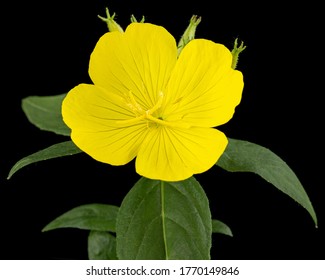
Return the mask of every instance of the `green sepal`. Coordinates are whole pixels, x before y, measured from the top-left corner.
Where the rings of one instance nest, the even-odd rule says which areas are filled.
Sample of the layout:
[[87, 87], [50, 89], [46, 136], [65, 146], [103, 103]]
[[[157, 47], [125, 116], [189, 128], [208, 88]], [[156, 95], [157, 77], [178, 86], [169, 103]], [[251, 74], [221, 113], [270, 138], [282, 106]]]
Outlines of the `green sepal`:
[[317, 228], [317, 217], [309, 198], [301, 183], [294, 172], [292, 170], [281, 158], [267, 148], [261, 146], [247, 141], [232, 139], [228, 138], [229, 142], [225, 151], [216, 164], [227, 171], [236, 172], [252, 172], [257, 174], [297, 202], [307, 210], [314, 222]]
[[83, 152], [71, 141], [66, 141], [61, 143], [55, 144], [49, 147], [32, 154], [23, 158], [16, 163], [14, 165], [9, 172], [7, 179], [10, 179], [17, 171], [26, 166], [33, 163], [50, 159], [77, 154]]
[[192, 177], [186, 180], [178, 182], [167, 182], [156, 180], [141, 178], [129, 192], [124, 199], [121, 205], [117, 218], [116, 230], [117, 242], [117, 255], [119, 259], [210, 259], [210, 254], [212, 231], [211, 217], [208, 200], [204, 191], [196, 179]]
[[119, 207], [113, 205], [99, 204], [88, 204], [86, 205], [82, 205], [72, 209], [56, 218], [42, 229], [42, 233], [48, 231], [61, 228], [75, 228], [87, 230], [105, 231], [116, 232], [116, 219]]
[[66, 95], [67, 94], [59, 94], [61, 95], [47, 96], [30, 96], [22, 99], [22, 108], [25, 114], [30, 122], [37, 127], [42, 130], [53, 132], [59, 135], [70, 136], [71, 130], [66, 125], [63, 121], [61, 110], [62, 102]]
[[104, 231], [96, 231], [92, 230], [89, 234], [88, 239], [88, 256], [89, 260], [115, 260], [117, 259], [116, 252], [116, 240], [115, 236], [114, 236], [108, 232]]

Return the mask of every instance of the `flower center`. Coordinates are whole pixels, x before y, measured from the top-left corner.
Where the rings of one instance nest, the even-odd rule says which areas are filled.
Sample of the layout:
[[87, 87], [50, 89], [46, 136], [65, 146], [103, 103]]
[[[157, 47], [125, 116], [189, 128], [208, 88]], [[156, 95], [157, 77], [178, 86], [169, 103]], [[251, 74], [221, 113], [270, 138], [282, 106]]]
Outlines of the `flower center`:
[[134, 97], [134, 96], [130, 90], [128, 97], [127, 95], [126, 99], [126, 103], [129, 108], [135, 113], [136, 117], [143, 116], [145, 113], [147, 117], [148, 116], [151, 115], [161, 107], [162, 101], [164, 96], [163, 92], [159, 92], [158, 97], [157, 103], [150, 109], [148, 110], [144, 110], [137, 102]]
[[179, 123], [164, 121], [162, 117], [154, 117], [152, 114], [158, 110], [161, 106], [163, 101], [164, 95], [165, 94], [161, 91], [159, 92], [157, 101], [155, 105], [150, 109], [146, 110], [144, 110], [141, 106], [135, 99], [133, 93], [129, 90], [129, 94], [125, 96], [126, 104], [130, 109], [134, 112], [135, 116], [133, 119], [118, 121], [116, 122], [119, 124], [128, 124], [126, 125], [139, 123], [140, 121], [147, 120], [152, 122], [156, 124], [173, 127], [189, 128], [190, 126], [184, 123]]

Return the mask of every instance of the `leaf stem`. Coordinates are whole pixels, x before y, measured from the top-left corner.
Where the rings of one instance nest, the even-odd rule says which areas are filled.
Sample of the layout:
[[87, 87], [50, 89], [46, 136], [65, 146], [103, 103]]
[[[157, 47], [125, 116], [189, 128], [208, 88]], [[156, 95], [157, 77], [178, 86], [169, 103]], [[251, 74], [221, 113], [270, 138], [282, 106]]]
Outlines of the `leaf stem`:
[[167, 260], [169, 259], [168, 254], [167, 239], [166, 234], [165, 217], [165, 200], [164, 185], [164, 181], [160, 181], [160, 183], [161, 189], [160, 187], [161, 193], [161, 216], [162, 220], [163, 236], [165, 249], [166, 259]]

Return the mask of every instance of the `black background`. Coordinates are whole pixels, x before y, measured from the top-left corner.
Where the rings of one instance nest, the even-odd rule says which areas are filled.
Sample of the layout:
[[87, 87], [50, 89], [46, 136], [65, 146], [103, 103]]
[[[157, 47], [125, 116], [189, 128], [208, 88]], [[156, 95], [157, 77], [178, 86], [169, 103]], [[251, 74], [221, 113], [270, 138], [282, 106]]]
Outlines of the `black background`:
[[197, 37], [206, 38], [224, 44], [231, 49], [235, 38], [243, 40], [248, 47], [240, 57], [238, 68], [244, 75], [245, 85], [242, 102], [237, 108], [234, 118], [220, 128], [229, 137], [251, 141], [270, 149], [287, 162], [297, 175], [311, 199], [319, 219], [319, 228], [315, 229], [312, 219], [301, 206], [256, 175], [245, 173], [229, 173], [217, 167], [196, 176], [207, 193], [213, 217], [222, 220], [231, 227], [234, 237], [213, 235], [212, 259], [325, 259], [324, 222], [323, 169], [324, 159], [322, 130], [324, 121], [321, 116], [324, 91], [323, 82], [320, 8], [310, 2], [285, 6], [277, 2], [250, 5], [244, 2], [224, 1], [99, 1], [84, 1], [15, 1], [1, 6], [1, 75], [2, 79], [1, 100], [0, 210], [0, 259], [87, 259], [87, 231], [72, 229], [61, 229], [41, 234], [41, 229], [49, 222], [61, 214], [79, 205], [91, 203], [103, 203], [119, 205], [130, 188], [139, 178], [134, 169], [134, 162], [122, 167], [114, 167], [97, 162], [83, 154], [33, 164], [21, 170], [10, 179], [6, 180], [10, 168], [21, 158], [68, 138], [39, 130], [28, 122], [20, 106], [22, 98], [32, 95], [46, 96], [64, 93], [79, 83], [91, 83], [88, 73], [89, 56], [100, 36], [106, 32], [106, 25], [97, 18], [98, 14], [105, 16], [105, 6], [117, 14], [117, 20], [124, 29], [133, 13], [137, 18], [146, 15], [146, 21], [163, 26], [178, 39], [186, 27], [192, 14], [203, 16], [197, 31]]

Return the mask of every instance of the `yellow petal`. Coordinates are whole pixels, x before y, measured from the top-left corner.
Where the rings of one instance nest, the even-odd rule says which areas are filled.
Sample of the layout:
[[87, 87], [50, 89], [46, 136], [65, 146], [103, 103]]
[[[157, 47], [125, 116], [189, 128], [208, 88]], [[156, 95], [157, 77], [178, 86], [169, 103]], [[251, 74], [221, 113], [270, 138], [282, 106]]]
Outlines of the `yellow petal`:
[[114, 165], [123, 165], [134, 159], [138, 152], [139, 148], [145, 137], [147, 126], [145, 122], [141, 122], [131, 125], [121, 125], [118, 121], [131, 119], [135, 116], [125, 105], [125, 100], [119, 96], [108, 92], [98, 86], [82, 84], [72, 89], [64, 100], [62, 106], [62, 113], [64, 122], [72, 129], [71, 137], [74, 143], [82, 150], [95, 159], [99, 161]]
[[189, 129], [169, 128], [163, 126], [159, 126], [151, 129], [139, 151], [136, 161], [136, 169], [138, 174], [151, 179], [157, 179], [167, 181], [177, 181], [186, 179], [195, 174], [204, 172], [211, 168], [217, 161], [226, 148], [228, 141], [223, 133], [213, 128], [193, 128]]
[[207, 127], [213, 127], [223, 124], [231, 119], [235, 108], [240, 103], [243, 87], [243, 78], [241, 72], [231, 69], [232, 57], [231, 52], [224, 46], [205, 39], [194, 39], [182, 51], [169, 81], [166, 94], [166, 100], [164, 106], [164, 119], [168, 121], [181, 120], [196, 126]]
[[131, 91], [137, 102], [144, 110], [148, 110], [156, 104], [159, 92], [163, 91], [169, 78], [171, 72], [177, 60], [177, 49], [175, 40], [170, 33], [162, 27], [147, 23], [133, 23], [129, 25], [124, 33], [116, 32], [109, 32], [102, 36], [98, 42], [91, 56], [89, 68], [89, 73], [94, 84], [103, 87], [109, 91], [118, 93], [123, 96]]

